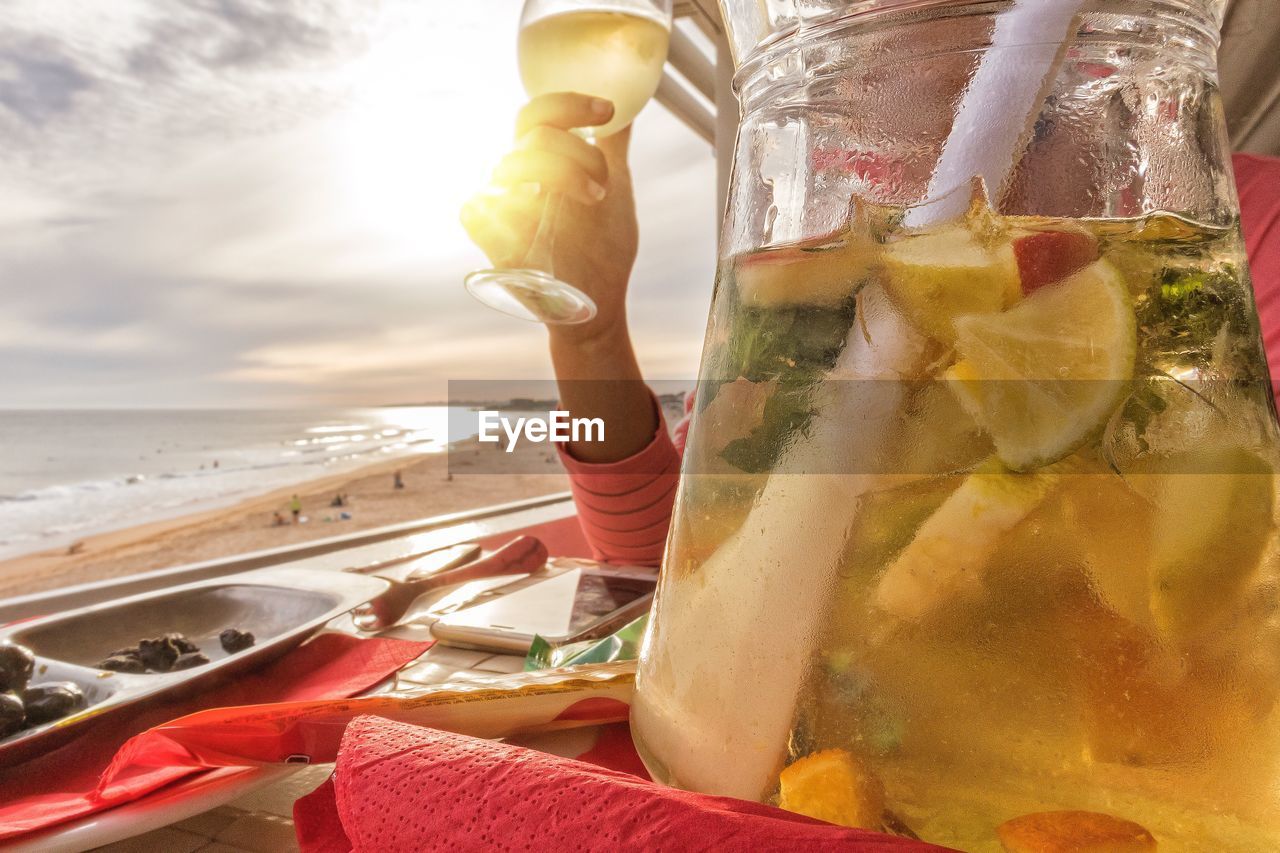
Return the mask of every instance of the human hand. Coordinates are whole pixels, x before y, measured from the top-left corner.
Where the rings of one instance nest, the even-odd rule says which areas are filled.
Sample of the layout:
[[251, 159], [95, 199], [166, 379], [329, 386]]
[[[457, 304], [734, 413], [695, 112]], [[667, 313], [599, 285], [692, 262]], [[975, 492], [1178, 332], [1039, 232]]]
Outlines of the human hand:
[[[625, 305], [626, 288], [637, 251], [638, 230], [627, 155], [630, 127], [592, 144], [569, 131], [573, 128], [606, 125], [614, 112], [610, 102], [575, 93], [554, 93], [533, 98], [518, 114], [515, 149], [504, 157], [493, 173], [494, 187], [472, 197], [462, 209], [462, 221], [469, 235], [497, 268], [535, 265], [528, 257], [545, 210], [555, 216], [550, 263], [555, 276], [587, 293], [597, 303], [598, 315], [587, 324], [548, 327], [553, 339], [570, 344], [585, 343], [626, 334]], [[548, 206], [548, 195], [556, 196]]]

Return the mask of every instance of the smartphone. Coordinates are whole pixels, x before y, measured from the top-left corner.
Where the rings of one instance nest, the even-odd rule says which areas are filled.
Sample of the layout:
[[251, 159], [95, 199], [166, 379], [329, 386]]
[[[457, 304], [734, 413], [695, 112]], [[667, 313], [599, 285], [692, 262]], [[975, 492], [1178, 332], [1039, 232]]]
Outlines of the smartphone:
[[581, 560], [550, 560], [547, 566], [521, 579], [481, 593], [439, 618], [430, 629], [437, 640], [449, 645], [511, 653], [527, 653], [536, 634], [555, 645], [604, 636], [648, 611], [657, 581], [657, 568], [621, 567]]

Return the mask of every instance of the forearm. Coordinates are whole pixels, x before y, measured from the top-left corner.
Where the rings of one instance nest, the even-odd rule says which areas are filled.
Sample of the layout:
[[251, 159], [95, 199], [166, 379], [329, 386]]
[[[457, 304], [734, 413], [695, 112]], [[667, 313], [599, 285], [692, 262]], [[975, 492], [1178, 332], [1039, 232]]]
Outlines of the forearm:
[[568, 449], [573, 458], [590, 463], [616, 462], [634, 455], [652, 442], [659, 423], [651, 393], [644, 383], [625, 324], [620, 322], [615, 331], [597, 332], [589, 336], [565, 331], [551, 330], [550, 350], [558, 385], [561, 405], [575, 418], [600, 418], [605, 425], [604, 440], [591, 442], [569, 442]]

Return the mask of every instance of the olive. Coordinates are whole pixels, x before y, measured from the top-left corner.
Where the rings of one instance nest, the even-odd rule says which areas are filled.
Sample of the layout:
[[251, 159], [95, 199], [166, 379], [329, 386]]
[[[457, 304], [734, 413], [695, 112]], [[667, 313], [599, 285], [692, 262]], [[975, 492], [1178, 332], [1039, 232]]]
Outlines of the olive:
[[220, 633], [219, 638], [222, 648], [227, 652], [233, 654], [253, 646], [256, 640], [252, 633], [234, 628], [227, 628]]
[[136, 656], [114, 655], [99, 662], [96, 668], [112, 671], [126, 673], [146, 673], [146, 665]]
[[18, 731], [24, 726], [26, 719], [26, 714], [21, 698], [11, 693], [0, 693], [0, 738], [6, 737]]
[[34, 670], [35, 661], [32, 652], [23, 646], [8, 642], [0, 643], [0, 691], [16, 691], [25, 688], [31, 677]]
[[172, 643], [179, 653], [183, 654], [199, 651], [199, 647], [180, 633], [173, 632], [164, 634], [164, 639]]
[[198, 652], [191, 652], [180, 655], [170, 668], [174, 670], [181, 670], [203, 665], [209, 662], [209, 658], [202, 653]]
[[23, 691], [22, 699], [26, 712], [26, 722], [30, 725], [39, 725], [65, 716], [85, 706], [85, 697], [79, 686], [72, 682], [51, 682], [32, 686]]
[[144, 639], [139, 642], [139, 657], [147, 669], [159, 672], [166, 672], [172, 669], [175, 662], [182, 653], [174, 642], [167, 637], [162, 637], [151, 639]]

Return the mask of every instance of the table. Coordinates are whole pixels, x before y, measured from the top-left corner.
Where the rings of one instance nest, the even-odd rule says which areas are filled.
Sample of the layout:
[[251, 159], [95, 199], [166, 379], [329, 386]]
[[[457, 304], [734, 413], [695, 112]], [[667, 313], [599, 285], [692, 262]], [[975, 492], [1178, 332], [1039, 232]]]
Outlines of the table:
[[[267, 566], [288, 566], [335, 571], [387, 561], [471, 540], [491, 548], [522, 532], [540, 537], [555, 556], [587, 556], [587, 548], [567, 493], [452, 515], [269, 552], [237, 556], [0, 602], [0, 622]], [[278, 853], [297, 849], [292, 820], [293, 803], [325, 781], [332, 765], [230, 772], [223, 783], [208, 785], [198, 798], [175, 795], [161, 805], [130, 810], [130, 805], [20, 840], [15, 849], [45, 853], [85, 850], [193, 853]], [[436, 645], [371, 692], [521, 671], [524, 658]], [[572, 756], [584, 752], [583, 738], [594, 738], [594, 733], [580, 731], [538, 740], [537, 748]], [[403, 624], [381, 634], [420, 640], [430, 637], [426, 627], [412, 624], [412, 612]], [[329, 630], [351, 630], [348, 616], [330, 623]]]
[[[168, 826], [97, 848], [107, 853], [281, 853], [297, 850], [292, 817], [293, 802], [328, 779], [332, 765], [317, 765], [299, 770], [239, 797], [230, 802]], [[523, 657], [498, 655], [437, 645], [398, 674], [399, 685], [431, 684], [493, 674], [519, 672], [523, 667]]]

